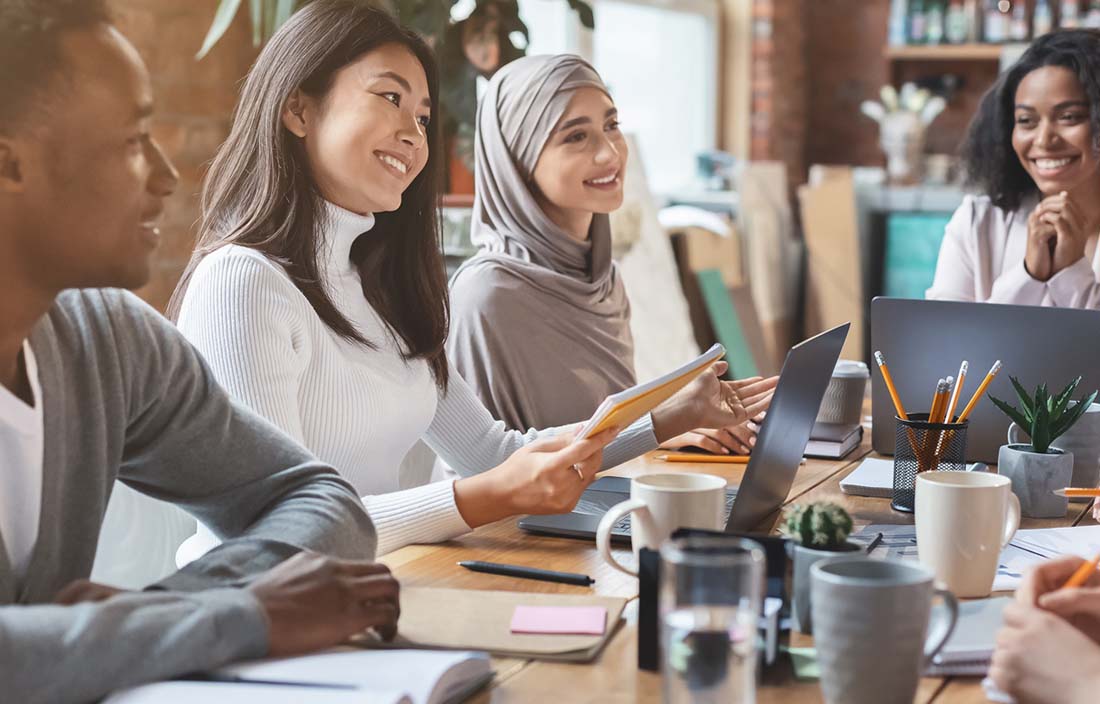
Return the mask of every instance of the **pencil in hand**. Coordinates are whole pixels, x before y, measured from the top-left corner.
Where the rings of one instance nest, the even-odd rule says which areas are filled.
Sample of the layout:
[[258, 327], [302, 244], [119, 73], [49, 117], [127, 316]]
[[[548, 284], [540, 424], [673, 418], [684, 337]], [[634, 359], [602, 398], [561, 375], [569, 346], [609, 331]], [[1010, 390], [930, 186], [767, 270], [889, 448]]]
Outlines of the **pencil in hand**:
[[1082, 564], [1070, 577], [1060, 589], [1076, 588], [1084, 585], [1100, 563], [1100, 553], [1090, 561]]

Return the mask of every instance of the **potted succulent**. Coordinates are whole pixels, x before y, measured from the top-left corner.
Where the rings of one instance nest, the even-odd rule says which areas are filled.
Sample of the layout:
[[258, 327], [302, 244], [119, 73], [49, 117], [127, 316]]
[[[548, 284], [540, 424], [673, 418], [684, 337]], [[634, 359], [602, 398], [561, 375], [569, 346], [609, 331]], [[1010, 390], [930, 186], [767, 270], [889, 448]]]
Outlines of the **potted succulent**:
[[818, 561], [842, 553], [860, 550], [862, 546], [848, 540], [853, 524], [851, 517], [840, 505], [830, 502], [817, 502], [808, 504], [794, 504], [786, 511], [780, 532], [791, 540], [790, 549], [793, 562], [793, 609], [796, 628], [804, 633], [812, 633], [810, 599], [810, 567]]
[[1020, 502], [1022, 515], [1033, 518], [1064, 517], [1068, 504], [1067, 498], [1054, 495], [1053, 490], [1071, 486], [1073, 469], [1073, 454], [1053, 446], [1054, 442], [1077, 422], [1097, 397], [1096, 391], [1071, 406], [1071, 397], [1083, 378], [1078, 377], [1054, 397], [1049, 393], [1045, 384], [1038, 387], [1033, 395], [1029, 394], [1016, 378], [1010, 378], [1020, 403], [1019, 409], [989, 395], [990, 400], [1020, 428], [1030, 435], [1030, 444], [1015, 442], [1013, 425], [1009, 427], [1007, 443], [999, 449], [998, 472], [1011, 480], [1013, 490]]

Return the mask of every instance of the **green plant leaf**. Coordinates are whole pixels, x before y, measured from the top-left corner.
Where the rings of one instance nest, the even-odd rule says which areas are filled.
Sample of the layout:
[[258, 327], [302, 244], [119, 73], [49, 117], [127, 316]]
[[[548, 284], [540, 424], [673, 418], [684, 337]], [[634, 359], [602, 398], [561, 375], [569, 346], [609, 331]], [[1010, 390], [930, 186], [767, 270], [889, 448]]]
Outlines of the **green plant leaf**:
[[[1042, 404], [1037, 403], [1037, 411], [1032, 425], [1030, 434], [1032, 441], [1032, 446], [1035, 452], [1042, 454], [1046, 453], [1049, 448], [1051, 440], [1051, 427], [1049, 410], [1044, 399]], [[1046, 392], [1044, 387], [1041, 391]]]
[[569, 7], [577, 12], [579, 20], [584, 27], [590, 30], [594, 29], [594, 12], [591, 5], [583, 0], [568, 0]]
[[1082, 380], [1080, 375], [1076, 379], [1070, 382], [1065, 389], [1060, 392], [1055, 400], [1052, 415], [1056, 421], [1058, 416], [1069, 406], [1068, 405], [1073, 393]]
[[1032, 425], [1030, 421], [1014, 407], [994, 397], [988, 393], [987, 396], [995, 406], [1008, 416], [1014, 422], [1024, 430], [1027, 431]]
[[258, 47], [264, 39], [265, 17], [265, 9], [270, 9], [265, 0], [249, 0], [250, 20], [251, 20], [253, 45]]
[[1016, 378], [1010, 376], [1010, 380], [1013, 385], [1022, 408], [1021, 414], [1028, 420], [1027, 426], [1030, 426], [1030, 422], [1034, 415], [1034, 407], [1031, 395], [1026, 390]]
[[1087, 397], [1082, 398], [1074, 407], [1069, 409], [1053, 426], [1051, 432], [1050, 442], [1053, 443], [1055, 439], [1069, 430], [1080, 418], [1097, 397], [1098, 393], [1095, 391]]
[[241, 4], [241, 0], [221, 0], [215, 14], [214, 19], [199, 51], [195, 59], [201, 60], [223, 36], [231, 24]]
[[294, 12], [297, 6], [297, 0], [277, 0], [274, 15], [274, 25], [276, 30], [282, 26], [290, 17]]

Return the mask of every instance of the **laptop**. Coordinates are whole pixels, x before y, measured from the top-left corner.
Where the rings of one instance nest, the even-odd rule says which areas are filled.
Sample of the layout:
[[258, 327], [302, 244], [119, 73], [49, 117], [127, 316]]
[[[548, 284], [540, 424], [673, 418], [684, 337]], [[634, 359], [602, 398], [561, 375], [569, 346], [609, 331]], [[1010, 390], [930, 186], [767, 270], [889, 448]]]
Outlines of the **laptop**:
[[[782, 506], [791, 487], [823, 398], [849, 329], [847, 323], [808, 339], [793, 347], [787, 355], [774, 396], [740, 485], [727, 489], [727, 507], [726, 532], [748, 532]], [[536, 534], [592, 540], [602, 516], [614, 505], [629, 498], [630, 478], [605, 477], [597, 480], [585, 492], [572, 512], [565, 514], [527, 516], [518, 522], [520, 529]], [[630, 542], [630, 524], [628, 515], [612, 530], [611, 539], [616, 542]]]
[[[958, 407], [964, 406], [997, 359], [1005, 365], [986, 392], [1015, 406], [1017, 402], [1009, 377], [1014, 375], [1029, 390], [1044, 382], [1056, 392], [1078, 375], [1085, 377], [1077, 392], [1077, 398], [1100, 387], [1100, 366], [1097, 362], [1097, 352], [1100, 348], [1100, 311], [981, 303], [915, 300], [877, 297], [871, 303], [872, 350], [882, 350], [904, 408], [910, 413], [928, 412], [937, 379], [957, 375], [961, 360], [969, 360], [969, 369]], [[967, 435], [967, 462], [997, 463], [999, 447], [1005, 443], [1010, 420], [984, 397], [970, 414]], [[872, 444], [875, 451], [889, 456], [894, 454], [896, 429], [895, 410], [878, 369], [872, 371]]]

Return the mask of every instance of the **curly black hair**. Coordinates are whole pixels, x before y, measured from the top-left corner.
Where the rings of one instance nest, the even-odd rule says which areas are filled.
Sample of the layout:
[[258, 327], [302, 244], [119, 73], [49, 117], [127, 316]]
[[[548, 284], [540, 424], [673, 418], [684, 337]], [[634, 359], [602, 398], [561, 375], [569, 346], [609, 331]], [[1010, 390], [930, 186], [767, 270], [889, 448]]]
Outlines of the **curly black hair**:
[[67, 31], [85, 28], [111, 21], [105, 0], [0, 0], [0, 96], [0, 132], [17, 127], [32, 111], [49, 91], [56, 88], [56, 79], [65, 75], [65, 63], [60, 44], [61, 35]]
[[1017, 210], [1024, 198], [1037, 190], [1037, 186], [1021, 164], [1012, 146], [1012, 137], [1015, 119], [1015, 99], [1018, 86], [1025, 76], [1037, 69], [1049, 66], [1059, 66], [1071, 70], [1077, 77], [1090, 105], [1090, 125], [1095, 148], [1100, 152], [1100, 31], [1088, 29], [1055, 31], [1036, 39], [1015, 64], [1006, 71], [983, 97], [977, 113], [971, 122], [962, 147], [962, 157], [970, 185], [975, 186], [991, 198], [994, 205], [1005, 210]]

